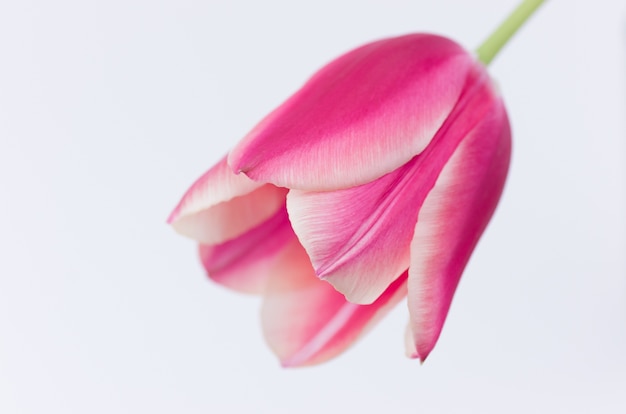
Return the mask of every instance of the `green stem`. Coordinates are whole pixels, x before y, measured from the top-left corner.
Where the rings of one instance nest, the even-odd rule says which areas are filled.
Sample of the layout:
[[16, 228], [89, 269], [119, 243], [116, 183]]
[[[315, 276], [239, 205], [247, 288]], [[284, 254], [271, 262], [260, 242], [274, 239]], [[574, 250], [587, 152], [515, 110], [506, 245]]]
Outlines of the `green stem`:
[[500, 50], [510, 39], [524, 23], [545, 0], [524, 0], [476, 51], [479, 60], [486, 65], [490, 63]]

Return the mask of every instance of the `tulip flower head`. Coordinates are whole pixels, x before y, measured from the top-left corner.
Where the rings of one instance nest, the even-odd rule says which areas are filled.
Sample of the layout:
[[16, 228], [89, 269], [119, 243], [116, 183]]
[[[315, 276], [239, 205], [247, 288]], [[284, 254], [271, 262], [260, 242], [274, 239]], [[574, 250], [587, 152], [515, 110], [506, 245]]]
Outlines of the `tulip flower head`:
[[512, 134], [503, 101], [481, 61], [450, 39], [430, 34], [412, 34], [375, 41], [346, 53], [319, 70], [298, 91], [267, 116], [223, 158], [191, 186], [167, 221], [180, 233], [198, 240], [201, 262], [212, 280], [235, 290], [262, 295], [262, 328], [268, 344], [286, 367], [321, 363], [344, 351], [399, 302], [407, 300], [409, 313], [406, 346], [408, 356], [425, 360], [437, 342], [462, 273], [500, 198], [509, 166]]

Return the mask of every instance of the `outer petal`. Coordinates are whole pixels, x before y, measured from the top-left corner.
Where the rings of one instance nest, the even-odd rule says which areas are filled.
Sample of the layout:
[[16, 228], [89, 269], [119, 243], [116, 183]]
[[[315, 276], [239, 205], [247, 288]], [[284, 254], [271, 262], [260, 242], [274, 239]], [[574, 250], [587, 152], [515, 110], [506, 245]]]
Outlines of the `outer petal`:
[[292, 243], [283, 256], [284, 260], [270, 279], [262, 309], [262, 319], [264, 335], [270, 347], [280, 359], [284, 366], [296, 366], [311, 365], [323, 362], [339, 354], [351, 345], [406, 295], [406, 271], [374, 304], [365, 306], [348, 303], [341, 294], [336, 291], [327, 283], [319, 280], [315, 275], [305, 251], [294, 238]]
[[495, 209], [503, 188], [509, 165], [511, 144], [509, 124], [502, 101], [496, 101], [489, 113], [461, 143], [442, 172], [436, 184], [421, 209], [411, 245], [411, 266], [409, 272], [409, 293], [408, 300], [415, 351], [415, 356], [423, 361], [433, 348], [439, 336], [462, 272], [473, 250]]
[[477, 65], [473, 58], [458, 45], [450, 40], [438, 36], [423, 34], [413, 34], [371, 43], [343, 55], [320, 70], [295, 94], [258, 124], [229, 154], [229, 163], [236, 172], [242, 171], [255, 180], [274, 183], [279, 186], [307, 190], [329, 190], [351, 187], [369, 182], [401, 166], [425, 148], [451, 112], [463, 90], [468, 72]]
[[259, 294], [263, 292], [267, 281], [277, 261], [281, 260], [280, 252], [295, 237], [289, 221], [286, 209], [284, 205], [275, 215], [265, 222], [241, 235], [224, 243], [217, 245], [200, 245], [199, 250], [202, 263], [211, 279], [229, 288], [242, 292]]
[[183, 197], [168, 219], [169, 223], [180, 233], [205, 244], [211, 244], [220, 243], [233, 238], [268, 219], [283, 205], [287, 190], [268, 184], [257, 183], [242, 174], [236, 175], [231, 171], [224, 158], [195, 182]]
[[318, 276], [327, 280], [351, 302], [365, 304], [373, 302], [410, 263], [410, 244], [420, 208], [434, 185], [440, 173], [461, 141], [482, 118], [494, 100], [493, 92], [482, 68], [477, 68], [467, 79], [466, 90], [448, 119], [425, 150], [400, 168], [372, 182], [357, 187], [329, 192], [315, 192], [291, 191], [287, 198], [287, 205], [293, 228], [309, 255]]

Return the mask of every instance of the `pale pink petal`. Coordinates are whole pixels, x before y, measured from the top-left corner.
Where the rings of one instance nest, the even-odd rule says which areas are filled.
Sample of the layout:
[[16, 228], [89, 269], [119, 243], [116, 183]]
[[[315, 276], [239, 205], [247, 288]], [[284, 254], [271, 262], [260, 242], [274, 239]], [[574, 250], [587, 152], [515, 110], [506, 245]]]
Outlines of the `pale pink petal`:
[[501, 193], [509, 166], [511, 141], [508, 121], [502, 102], [496, 100], [489, 111], [460, 144], [440, 175], [434, 188], [428, 196], [420, 212], [411, 247], [411, 264], [409, 272], [409, 292], [408, 301], [416, 356], [423, 360], [429, 355], [439, 336], [462, 272], [473, 250], [495, 209]]
[[437, 176], [432, 172], [424, 170], [424, 165], [415, 159], [395, 171], [386, 175], [371, 183], [348, 189], [329, 192], [307, 192], [292, 190], [287, 197], [287, 206], [294, 231], [307, 251], [318, 276], [328, 281], [352, 303], [367, 304], [374, 302], [387, 288], [410, 264], [410, 244], [420, 205], [434, 184]]
[[294, 238], [293, 242], [282, 256], [284, 260], [278, 267], [269, 280], [262, 308], [262, 320], [264, 335], [270, 347], [279, 358], [284, 366], [301, 366], [321, 363], [339, 354], [350, 346], [394, 306], [406, 296], [406, 272], [400, 276], [373, 305], [357, 305], [346, 302], [343, 296], [332, 288], [328, 283], [319, 280], [315, 275], [305, 251]]
[[370, 43], [343, 55], [320, 70], [298, 91], [257, 125], [230, 153], [228, 162], [236, 172], [242, 171], [255, 180], [272, 183], [279, 186], [304, 190], [329, 190], [352, 187], [371, 181], [400, 167], [425, 148], [451, 112], [464, 89], [468, 73], [478, 65], [473, 57], [452, 41], [438, 36], [423, 34], [413, 34]]
[[449, 118], [435, 136], [431, 144], [420, 154], [396, 170], [374, 181], [357, 187], [328, 192], [311, 192], [292, 190], [287, 197], [287, 207], [294, 230], [309, 255], [318, 276], [328, 281], [352, 303], [366, 304], [373, 302], [410, 263], [410, 246], [420, 207], [433, 187], [441, 171], [461, 141], [489, 108], [494, 99], [493, 92], [482, 69], [477, 69], [468, 76], [466, 90]]
[[419, 356], [416, 348], [415, 343], [413, 332], [410, 323], [407, 323], [405, 331], [405, 355], [412, 359], [419, 358]]
[[259, 294], [263, 292], [267, 281], [277, 261], [281, 261], [280, 254], [281, 250], [295, 237], [290, 225], [286, 209], [283, 207], [272, 217], [256, 227], [233, 239], [218, 245], [200, 245], [199, 249], [201, 261], [210, 278], [216, 282], [227, 287], [241, 292]]
[[287, 190], [282, 188], [278, 188], [270, 184], [263, 184], [252, 181], [243, 174], [235, 175], [223, 159], [195, 182], [183, 197], [168, 219], [176, 231], [184, 235], [192, 238], [204, 244], [213, 244], [220, 243], [233, 238], [268, 219], [283, 205]]

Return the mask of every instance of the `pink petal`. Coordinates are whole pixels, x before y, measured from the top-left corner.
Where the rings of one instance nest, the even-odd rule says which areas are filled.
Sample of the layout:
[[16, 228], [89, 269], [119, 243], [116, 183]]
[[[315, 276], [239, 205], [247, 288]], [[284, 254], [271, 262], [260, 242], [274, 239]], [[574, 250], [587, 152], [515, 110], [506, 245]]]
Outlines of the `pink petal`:
[[452, 41], [438, 36], [422, 34], [413, 34], [370, 43], [341, 56], [320, 70], [296, 93], [259, 123], [235, 148], [229, 155], [229, 163], [236, 172], [242, 171], [253, 179], [285, 187], [306, 190], [329, 190], [352, 187], [371, 181], [400, 167], [425, 148], [451, 112], [464, 88], [467, 75], [477, 64], [474, 58]]
[[410, 358], [414, 359], [419, 357], [415, 344], [413, 332], [410, 323], [406, 325], [405, 334], [405, 355]]
[[287, 197], [287, 206], [293, 228], [310, 257], [317, 275], [329, 282], [352, 303], [367, 304], [374, 302], [410, 264], [410, 245], [419, 207], [436, 180], [436, 175], [423, 169], [424, 165], [416, 158], [403, 166], [371, 183], [348, 189], [329, 192], [307, 192], [292, 190]]
[[473, 250], [495, 209], [503, 188], [509, 165], [511, 144], [509, 124], [503, 104], [498, 100], [491, 106], [490, 110], [465, 138], [443, 170], [434, 188], [428, 196], [420, 212], [411, 247], [411, 264], [409, 272], [409, 294], [408, 299], [412, 330], [416, 354], [422, 361], [429, 355], [439, 336], [462, 272]]
[[280, 261], [280, 252], [294, 237], [285, 206], [272, 217], [260, 225], [233, 239], [218, 245], [200, 245], [199, 250], [202, 263], [211, 279], [224, 286], [241, 292], [259, 294], [263, 292], [267, 281], [277, 261]]
[[242, 174], [237, 175], [232, 172], [224, 158], [195, 182], [183, 197], [168, 219], [168, 223], [172, 224], [175, 230], [204, 244], [213, 244], [220, 243], [233, 238], [268, 219], [283, 205], [287, 190], [270, 185], [255, 182]]
[[465, 92], [447, 121], [424, 151], [396, 170], [374, 181], [357, 187], [328, 192], [310, 192], [291, 190], [287, 197], [287, 207], [294, 230], [309, 255], [318, 276], [328, 281], [352, 303], [371, 304], [410, 263], [410, 246], [420, 207], [435, 184], [437, 178], [460, 142], [489, 108], [494, 99], [484, 71], [478, 67], [468, 78]]
[[319, 280], [315, 275], [305, 251], [294, 238], [293, 242], [282, 256], [284, 260], [269, 280], [262, 310], [262, 321], [265, 338], [284, 366], [300, 366], [317, 364], [332, 358], [345, 350], [359, 338], [406, 295], [406, 272], [398, 278], [374, 304], [365, 306], [348, 303], [341, 294], [336, 291], [327, 283]]

